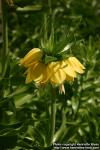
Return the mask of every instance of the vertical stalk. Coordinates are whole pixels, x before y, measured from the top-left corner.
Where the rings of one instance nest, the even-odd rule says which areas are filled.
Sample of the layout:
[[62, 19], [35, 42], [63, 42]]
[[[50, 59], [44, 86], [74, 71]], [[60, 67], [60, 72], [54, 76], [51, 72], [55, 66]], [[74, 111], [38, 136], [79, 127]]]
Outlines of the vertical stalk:
[[56, 104], [55, 91], [54, 92], [55, 88], [54, 90], [52, 86], [51, 89], [52, 87], [51, 92], [52, 96], [51, 97], [51, 114], [50, 127], [50, 145], [54, 144], [53, 143], [54, 136], [55, 130], [56, 114]]
[[64, 131], [67, 131], [66, 124], [66, 114], [64, 108], [62, 108], [62, 120], [61, 125], [57, 132], [55, 133], [54, 138], [54, 142], [56, 142], [60, 139], [61, 140], [66, 132]]
[[49, 12], [50, 10], [49, 14], [50, 13], [51, 16], [52, 14], [52, 9], [51, 4], [51, 0], [48, 0]]
[[2, 77], [4, 77], [6, 70], [7, 66], [7, 62], [8, 56], [7, 57], [8, 53], [8, 33], [7, 18], [7, 7], [6, 0], [1, 0], [1, 4], [2, 14], [2, 27], [3, 41], [3, 49], [1, 51], [1, 56], [2, 70]]

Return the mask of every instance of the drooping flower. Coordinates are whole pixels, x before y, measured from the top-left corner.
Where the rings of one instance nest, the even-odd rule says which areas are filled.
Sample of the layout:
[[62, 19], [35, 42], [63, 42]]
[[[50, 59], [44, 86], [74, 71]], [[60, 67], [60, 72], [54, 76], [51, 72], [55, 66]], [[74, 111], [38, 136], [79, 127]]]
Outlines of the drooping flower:
[[26, 55], [25, 57], [21, 59], [20, 64], [27, 68], [26, 72], [26, 83], [29, 83], [33, 81], [37, 84], [41, 85], [42, 84], [47, 84], [49, 82], [54, 85], [61, 85], [65, 82], [63, 81], [72, 81], [77, 77], [77, 73], [81, 74], [85, 72], [84, 71], [85, 67], [80, 63], [78, 59], [74, 57], [70, 57], [66, 59], [62, 60], [52, 61], [47, 62], [49, 63], [45, 63], [43, 60], [44, 55], [42, 50], [38, 48], [35, 48], [30, 51]]

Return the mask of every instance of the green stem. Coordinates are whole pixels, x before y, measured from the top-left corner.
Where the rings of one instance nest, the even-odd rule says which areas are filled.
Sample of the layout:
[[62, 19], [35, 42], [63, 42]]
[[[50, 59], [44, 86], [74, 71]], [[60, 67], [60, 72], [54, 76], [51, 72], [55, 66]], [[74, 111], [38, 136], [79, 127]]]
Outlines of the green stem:
[[52, 11], [51, 0], [48, 0], [49, 12], [50, 10], [49, 14], [50, 12], [50, 15], [52, 15]]
[[54, 135], [55, 131], [55, 127], [56, 115], [56, 105], [55, 92], [53, 88], [51, 87], [52, 88], [51, 93], [52, 94], [51, 99], [51, 114], [50, 127], [50, 145], [54, 144], [53, 143]]
[[2, 22], [3, 28], [2, 26], [3, 30], [2, 28], [3, 40], [3, 48], [1, 52], [1, 56], [2, 68], [2, 77], [4, 77], [6, 70], [7, 66], [8, 54], [8, 33], [7, 18], [7, 7], [6, 0], [1, 0], [2, 15]]
[[63, 137], [64, 133], [66, 130], [66, 115], [64, 109], [62, 107], [62, 122], [60, 127], [58, 131], [55, 133], [54, 138], [54, 142], [56, 142]]

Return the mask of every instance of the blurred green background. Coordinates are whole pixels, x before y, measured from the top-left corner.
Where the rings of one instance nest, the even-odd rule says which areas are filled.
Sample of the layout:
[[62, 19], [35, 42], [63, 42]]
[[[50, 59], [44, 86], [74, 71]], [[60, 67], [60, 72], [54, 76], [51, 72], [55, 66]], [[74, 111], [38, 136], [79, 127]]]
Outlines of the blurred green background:
[[[65, 83], [66, 94], [60, 95], [57, 90], [56, 98], [57, 104], [56, 127], [56, 132], [55, 137], [57, 136], [57, 143], [72, 143], [76, 142], [81, 143], [100, 143], [100, 1], [98, 0], [53, 0], [13, 0], [13, 2], [8, 0], [6, 4], [6, 10], [8, 26], [8, 51], [7, 55], [3, 56], [2, 37], [2, 32], [0, 32], [0, 53], [1, 51], [0, 60], [0, 149], [3, 150], [10, 149], [17, 150], [21, 149], [24, 150], [30, 149], [34, 149], [38, 150], [39, 148], [38, 146], [45, 146], [48, 141], [49, 133], [48, 133], [50, 121], [50, 111], [49, 113], [50, 105], [50, 94], [49, 89], [38, 89], [33, 83], [25, 85], [25, 81], [24, 70], [19, 64], [19, 60], [31, 49], [35, 47], [39, 47], [40, 43], [41, 34], [40, 33], [43, 23], [44, 19], [44, 14], [48, 16], [53, 15], [55, 19], [54, 21], [56, 30], [59, 34], [67, 32], [66, 33], [68, 39], [68, 43], [73, 42], [75, 43], [71, 50], [75, 56], [83, 63], [86, 68], [85, 74], [84, 74], [74, 81], [74, 83]], [[2, 25], [1, 13], [0, 20], [0, 29], [2, 30], [3, 26]], [[49, 13], [52, 9], [52, 14]], [[4, 61], [1, 60], [4, 56]], [[44, 31], [42, 34], [45, 35]], [[41, 150], [44, 148], [40, 148]]]

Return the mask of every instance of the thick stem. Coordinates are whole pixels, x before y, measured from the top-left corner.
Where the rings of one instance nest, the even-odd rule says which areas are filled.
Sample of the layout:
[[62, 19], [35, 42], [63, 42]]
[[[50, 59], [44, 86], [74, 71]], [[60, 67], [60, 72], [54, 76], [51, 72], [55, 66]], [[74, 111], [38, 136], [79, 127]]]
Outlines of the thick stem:
[[53, 143], [54, 135], [55, 131], [55, 127], [56, 115], [56, 103], [55, 92], [52, 86], [51, 89], [52, 87], [51, 92], [52, 96], [51, 97], [51, 114], [50, 127], [50, 145], [54, 144]]
[[4, 77], [6, 70], [7, 66], [8, 52], [8, 34], [7, 19], [7, 5], [5, 0], [1, 0], [2, 15], [2, 24], [3, 26], [2, 27], [3, 31], [2, 29], [3, 39], [3, 49], [1, 51], [1, 55], [2, 69], [2, 76]]
[[64, 133], [66, 130], [66, 115], [64, 109], [62, 107], [62, 122], [60, 127], [58, 131], [55, 133], [54, 138], [54, 142], [56, 142], [63, 137]]

